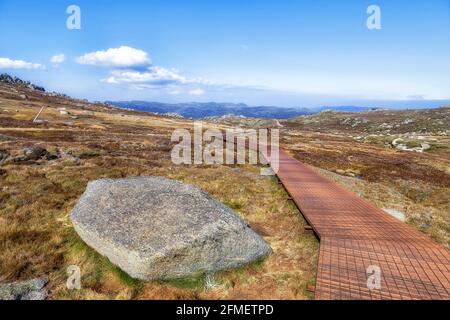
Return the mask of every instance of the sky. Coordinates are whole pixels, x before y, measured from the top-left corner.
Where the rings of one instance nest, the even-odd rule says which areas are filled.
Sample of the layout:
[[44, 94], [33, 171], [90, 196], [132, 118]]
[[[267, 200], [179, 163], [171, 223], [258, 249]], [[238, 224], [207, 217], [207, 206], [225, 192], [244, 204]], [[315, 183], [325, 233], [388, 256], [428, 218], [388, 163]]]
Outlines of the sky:
[[[450, 100], [450, 0], [371, 0], [327, 0], [279, 0], [275, 1], [253, 0], [149, 0], [145, 1], [57, 0], [49, 1], [0, 0], [0, 73], [5, 72], [29, 80], [50, 90], [92, 100], [142, 100], [166, 102], [210, 101], [223, 102], [242, 102], [251, 105], [267, 105], [309, 107], [328, 105], [352, 105], [388, 107], [424, 107], [444, 104]], [[380, 10], [380, 29], [368, 29], [367, 20], [373, 18], [373, 12], [367, 13], [369, 5], [376, 5]], [[73, 21], [73, 11], [67, 12], [69, 5], [76, 5], [80, 10], [80, 19]], [[73, 29], [79, 21], [81, 29]]]

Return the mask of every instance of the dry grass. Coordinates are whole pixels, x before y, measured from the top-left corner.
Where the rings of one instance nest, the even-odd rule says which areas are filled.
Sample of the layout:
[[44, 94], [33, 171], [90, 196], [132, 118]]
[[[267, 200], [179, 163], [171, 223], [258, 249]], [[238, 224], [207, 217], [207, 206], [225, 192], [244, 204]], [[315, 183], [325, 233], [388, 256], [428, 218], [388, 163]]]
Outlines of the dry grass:
[[[0, 148], [13, 156], [20, 154], [22, 148], [36, 144], [43, 146], [52, 154], [61, 156], [58, 160], [23, 163], [10, 162], [2, 166], [0, 177], [0, 281], [24, 280], [45, 275], [49, 277], [50, 298], [55, 299], [280, 299], [307, 299], [312, 297], [305, 290], [308, 284], [314, 283], [318, 244], [314, 236], [303, 233], [304, 221], [295, 207], [287, 199], [286, 193], [273, 180], [259, 176], [259, 168], [250, 166], [174, 166], [170, 161], [170, 133], [174, 127], [187, 127], [190, 123], [135, 113], [103, 110], [101, 106], [89, 106], [81, 110], [62, 100], [53, 101], [49, 98], [44, 102], [49, 105], [42, 117], [49, 120], [49, 124], [33, 124], [29, 120], [40, 106], [37, 96], [29, 107], [9, 96], [3, 97], [0, 89], [0, 133], [8, 138], [0, 140]], [[220, 272], [214, 276], [215, 287], [206, 289], [203, 275], [194, 275], [189, 278], [163, 282], [144, 282], [133, 279], [83, 243], [74, 231], [69, 218], [70, 211], [84, 191], [88, 181], [101, 178], [117, 178], [140, 175], [156, 175], [181, 180], [200, 187], [217, 199], [235, 209], [274, 248], [274, 253], [267, 259], [239, 269]], [[79, 265], [82, 271], [82, 290], [66, 290], [66, 268], [70, 265]], [[71, 114], [78, 114], [78, 119], [69, 119], [55, 111], [59, 106], [66, 106]]]
[[[8, 166], [3, 188], [0, 227], [1, 258], [0, 266], [4, 280], [26, 279], [46, 274], [51, 276], [52, 298], [156, 298], [161, 299], [182, 298], [188, 299], [229, 298], [263, 298], [302, 299], [308, 297], [305, 291], [307, 285], [314, 281], [316, 260], [317, 242], [313, 236], [303, 234], [303, 220], [296, 209], [287, 199], [285, 192], [273, 181], [260, 177], [256, 167], [234, 168], [222, 166], [213, 168], [181, 168], [163, 165], [138, 167], [112, 159], [113, 164], [106, 159], [98, 157], [85, 160], [79, 165], [56, 164], [48, 167]], [[189, 279], [171, 283], [142, 283], [131, 279], [83, 243], [74, 232], [67, 216], [89, 180], [107, 177], [115, 178], [136, 175], [158, 175], [180, 180], [199, 186], [221, 201], [236, 209], [247, 222], [268, 241], [275, 252], [264, 262], [237, 270], [220, 273], [216, 278], [220, 289], [205, 292], [202, 281], [194, 281], [194, 286], [184, 286]], [[65, 290], [65, 268], [72, 264], [81, 266], [83, 273], [83, 290], [76, 292]]]

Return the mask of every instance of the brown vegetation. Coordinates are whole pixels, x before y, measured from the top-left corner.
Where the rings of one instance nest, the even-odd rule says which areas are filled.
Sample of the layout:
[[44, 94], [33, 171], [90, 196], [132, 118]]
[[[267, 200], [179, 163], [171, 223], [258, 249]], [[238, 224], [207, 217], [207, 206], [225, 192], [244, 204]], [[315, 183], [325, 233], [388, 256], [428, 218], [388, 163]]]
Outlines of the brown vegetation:
[[[28, 92], [29, 101], [20, 101], [9, 87], [0, 87], [0, 149], [11, 155], [1, 168], [0, 181], [0, 282], [24, 280], [45, 275], [51, 278], [48, 287], [51, 299], [216, 299], [232, 298], [259, 299], [306, 299], [312, 297], [305, 289], [314, 282], [318, 245], [313, 235], [303, 233], [304, 221], [285, 193], [273, 180], [259, 176], [259, 167], [245, 166], [174, 166], [170, 160], [171, 143], [170, 134], [174, 128], [193, 126], [190, 122], [165, 118], [143, 113], [112, 109], [104, 106], [57, 97], [44, 96], [40, 93]], [[157, 175], [181, 180], [199, 186], [216, 198], [234, 209], [258, 232], [265, 237], [274, 250], [273, 254], [265, 260], [236, 270], [225, 271], [215, 275], [213, 288], [205, 288], [203, 275], [194, 275], [190, 278], [161, 282], [142, 282], [131, 278], [83, 243], [74, 231], [69, 218], [69, 213], [85, 189], [88, 181], [101, 178], [116, 178], [140, 175]], [[11, 159], [22, 154], [22, 149], [35, 145], [43, 146], [54, 159], [16, 162]], [[68, 290], [66, 268], [70, 265], [79, 265], [82, 272], [82, 290]], [[35, 123], [31, 121], [42, 105], [46, 106], [40, 118], [47, 122]], [[59, 114], [59, 107], [65, 107], [70, 115]]]

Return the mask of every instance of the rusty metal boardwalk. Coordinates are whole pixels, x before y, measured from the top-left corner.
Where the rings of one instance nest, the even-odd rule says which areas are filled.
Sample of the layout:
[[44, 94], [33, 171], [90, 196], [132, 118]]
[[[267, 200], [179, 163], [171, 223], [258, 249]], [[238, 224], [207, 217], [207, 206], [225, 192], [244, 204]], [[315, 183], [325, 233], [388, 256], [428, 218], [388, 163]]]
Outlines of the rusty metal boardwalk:
[[[281, 150], [278, 177], [320, 240], [320, 249], [315, 294], [317, 299], [450, 299], [450, 251], [418, 231], [392, 217], [370, 203], [322, 176]], [[375, 276], [368, 275], [368, 268], [379, 268], [380, 274], [379, 288]]]

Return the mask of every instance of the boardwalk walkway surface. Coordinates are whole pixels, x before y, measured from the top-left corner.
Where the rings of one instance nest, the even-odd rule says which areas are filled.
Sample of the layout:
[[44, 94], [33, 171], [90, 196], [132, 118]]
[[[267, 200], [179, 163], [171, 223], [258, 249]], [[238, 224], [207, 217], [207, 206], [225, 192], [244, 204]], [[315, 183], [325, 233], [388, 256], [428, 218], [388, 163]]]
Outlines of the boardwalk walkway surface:
[[[320, 239], [320, 249], [315, 294], [317, 299], [450, 299], [450, 251], [418, 231], [392, 217], [370, 203], [322, 176], [284, 152], [280, 151], [280, 165], [277, 175], [284, 186]], [[368, 289], [368, 269], [371, 265], [374, 271], [378, 266], [381, 272], [380, 288]], [[370, 284], [377, 286], [374, 276], [369, 278]]]

